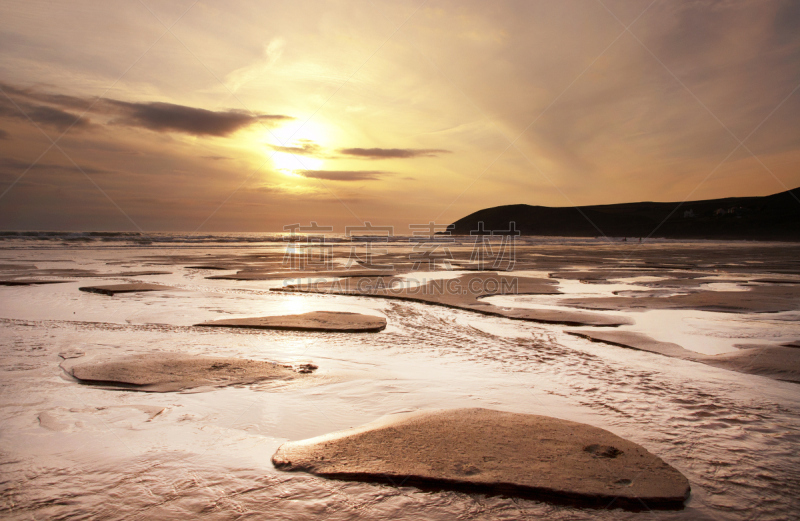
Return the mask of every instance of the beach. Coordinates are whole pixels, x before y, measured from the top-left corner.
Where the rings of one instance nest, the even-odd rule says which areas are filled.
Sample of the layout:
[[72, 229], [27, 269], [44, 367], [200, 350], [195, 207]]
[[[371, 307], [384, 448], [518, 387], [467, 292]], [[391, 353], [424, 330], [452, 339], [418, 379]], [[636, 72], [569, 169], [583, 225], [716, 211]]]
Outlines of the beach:
[[[318, 259], [311, 246], [289, 249], [282, 236], [265, 234], [72, 234], [6, 235], [0, 247], [2, 354], [0, 457], [3, 479], [0, 512], [4, 518], [181, 518], [226, 519], [252, 516], [274, 519], [641, 519], [788, 519], [800, 508], [800, 398], [797, 359], [800, 325], [800, 246], [791, 243], [608, 239], [518, 238], [512, 264], [475, 259], [474, 237], [458, 237], [438, 249], [448, 253], [433, 260], [414, 258], [415, 243], [402, 236], [381, 244], [370, 265], [349, 263], [353, 246], [361, 251], [366, 243], [335, 235]], [[655, 511], [607, 508], [461, 490], [426, 490], [403, 483], [351, 481], [277, 469], [271, 459], [281, 445], [365, 425], [388, 415], [464, 408], [543, 416], [594, 426], [642, 447], [687, 477], [692, 493], [681, 508]], [[68, 368], [92, 362], [136, 359], [245, 359], [276, 366], [259, 377], [219, 378], [163, 389], [111, 388], [82, 381]], [[370, 330], [303, 330], [295, 318], [290, 327], [272, 328], [266, 317], [335, 311], [374, 317]], [[126, 293], [104, 294], [79, 288], [124, 285], [138, 285]], [[258, 328], [238, 327], [254, 317]]]

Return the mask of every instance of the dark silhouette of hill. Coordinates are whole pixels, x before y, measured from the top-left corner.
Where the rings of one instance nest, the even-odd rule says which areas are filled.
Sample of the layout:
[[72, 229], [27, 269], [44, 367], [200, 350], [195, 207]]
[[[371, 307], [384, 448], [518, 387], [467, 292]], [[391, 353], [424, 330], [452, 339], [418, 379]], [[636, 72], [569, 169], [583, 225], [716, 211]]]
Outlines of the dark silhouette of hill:
[[522, 235], [585, 237], [605, 236], [612, 237], [646, 237], [700, 239], [734, 239], [800, 241], [800, 187], [765, 197], [742, 197], [682, 202], [644, 202], [576, 207], [556, 207], [534, 206], [522, 204], [501, 206], [480, 210], [458, 220], [450, 226], [451, 233], [458, 235], [469, 235], [471, 231], [479, 229], [479, 222], [483, 222], [483, 230], [508, 230], [512, 220]]

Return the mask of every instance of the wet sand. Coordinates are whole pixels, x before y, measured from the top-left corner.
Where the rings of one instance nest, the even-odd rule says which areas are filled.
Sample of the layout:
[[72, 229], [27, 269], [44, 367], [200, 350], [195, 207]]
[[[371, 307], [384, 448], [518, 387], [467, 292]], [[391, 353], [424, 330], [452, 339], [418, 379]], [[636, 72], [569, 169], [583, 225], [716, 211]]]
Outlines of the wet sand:
[[544, 323], [571, 325], [604, 326], [612, 327], [630, 323], [627, 319], [582, 312], [508, 309], [481, 302], [481, 298], [500, 294], [523, 295], [538, 294], [551, 295], [560, 294], [553, 280], [514, 276], [510, 274], [483, 273], [463, 275], [452, 279], [440, 279], [431, 281], [420, 287], [407, 287], [403, 279], [382, 277], [353, 277], [340, 281], [326, 282], [322, 280], [311, 279], [306, 283], [290, 284], [272, 291], [284, 291], [361, 296], [421, 302], [507, 318]]
[[[6, 449], [0, 458], [8, 477], [1, 512], [13, 518], [86, 516], [186, 518], [206, 515], [303, 518], [330, 517], [469, 519], [536, 517], [637, 519], [646, 513], [616, 511], [606, 514], [560, 504], [622, 497], [610, 507], [634, 508], [638, 497], [653, 501], [649, 508], [681, 506], [691, 485], [684, 509], [665, 514], [665, 519], [748, 518], [755, 510], [765, 519], [785, 519], [796, 511], [799, 402], [796, 387], [798, 248], [784, 245], [665, 244], [618, 246], [599, 241], [573, 244], [525, 244], [511, 271], [486, 271], [488, 265], [470, 262], [470, 244], [456, 243], [450, 266], [482, 271], [444, 274], [467, 288], [475, 280], [477, 292], [441, 291], [434, 275], [449, 263], [437, 261], [424, 275], [413, 270], [407, 244], [373, 260], [373, 265], [392, 266], [390, 277], [332, 266], [294, 271], [283, 266], [284, 247], [173, 251], [136, 247], [127, 252], [96, 250], [6, 252], [0, 275], [9, 281], [63, 276], [61, 284], [2, 287], [6, 304], [0, 306], [6, 352], [0, 359], [6, 377], [1, 407]], [[449, 417], [409, 437], [413, 450], [388, 450], [406, 427], [385, 427], [341, 435], [337, 454], [315, 442], [308, 460], [280, 456], [310, 440], [390, 414], [424, 410], [432, 407], [510, 415], [508, 420]], [[385, 329], [370, 335], [259, 327], [268, 319], [324, 312], [351, 313], [386, 316]], [[653, 310], [690, 313], [680, 326], [709, 341], [730, 336], [730, 350], [705, 356], [684, 338], [644, 320]], [[79, 291], [84, 277], [98, 279], [97, 286], [154, 285], [174, 291], [137, 292], [127, 298], [103, 299]], [[653, 487], [622, 474], [636, 465], [613, 466], [640, 452], [663, 471]], [[566, 427], [539, 441], [532, 433], [549, 422]], [[404, 486], [365, 484], [360, 479], [407, 478]], [[552, 461], [537, 467], [549, 454], [580, 458], [581, 464]], [[278, 466], [307, 472], [285, 473], [274, 469], [268, 458], [275, 452]], [[589, 344], [564, 326], [584, 326], [578, 333], [603, 343]], [[339, 263], [347, 257], [349, 244], [332, 249]], [[313, 375], [297, 371], [312, 360], [321, 366]], [[489, 286], [514, 282], [516, 291], [502, 292]], [[380, 280], [390, 283], [383, 289], [358, 287]], [[234, 272], [230, 278], [212, 278], [211, 270]], [[670, 483], [682, 491], [663, 492]], [[225, 327], [193, 327], [216, 322]], [[545, 485], [530, 480], [547, 476]]]

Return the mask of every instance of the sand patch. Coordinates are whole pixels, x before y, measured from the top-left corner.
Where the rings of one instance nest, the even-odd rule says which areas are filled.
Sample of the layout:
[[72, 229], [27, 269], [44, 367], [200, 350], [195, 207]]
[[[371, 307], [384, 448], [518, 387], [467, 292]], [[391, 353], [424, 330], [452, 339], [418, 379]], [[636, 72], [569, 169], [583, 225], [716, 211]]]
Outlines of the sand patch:
[[61, 283], [72, 282], [67, 280], [51, 280], [29, 279], [14, 279], [12, 280], [0, 280], [0, 286], [28, 286], [33, 285], [56, 284]]
[[136, 355], [116, 360], [74, 362], [66, 359], [60, 366], [81, 383], [109, 389], [151, 392], [173, 392], [202, 387], [214, 388], [238, 385], [247, 385], [267, 381], [287, 382], [307, 378], [317, 367], [312, 364], [291, 365], [245, 359], [209, 357], [161, 353], [154, 353], [145, 355]]
[[685, 349], [677, 344], [658, 341], [644, 334], [624, 331], [566, 331], [567, 333], [594, 341], [617, 346], [656, 353], [672, 357], [690, 360], [734, 371], [768, 377], [779, 380], [800, 383], [800, 351], [789, 344], [785, 346], [758, 346], [740, 350], [736, 352], [716, 355], [706, 355]]
[[97, 286], [81, 287], [78, 289], [81, 291], [95, 293], [112, 296], [119, 293], [147, 292], [154, 291], [164, 291], [174, 289], [176, 289], [169, 286], [145, 283], [136, 283], [132, 284], [121, 284]]
[[749, 286], [749, 291], [701, 291], [664, 297], [607, 297], [564, 299], [559, 304], [581, 308], [603, 310], [617, 310], [679, 309], [736, 313], [767, 313], [788, 311], [800, 309], [800, 286], [765, 286]]
[[412, 301], [472, 311], [487, 315], [545, 323], [594, 326], [615, 326], [631, 324], [630, 319], [599, 314], [557, 310], [509, 308], [494, 305], [480, 300], [493, 295], [560, 294], [556, 281], [549, 279], [518, 277], [511, 274], [485, 273], [471, 273], [452, 278], [431, 280], [422, 285], [409, 287], [405, 279], [385, 277], [355, 277], [340, 281], [296, 284], [270, 290], [278, 291], [350, 295]]
[[603, 507], [651, 508], [681, 508], [690, 491], [689, 483], [681, 473], [642, 447], [602, 429], [579, 423], [542, 416], [478, 409], [456, 409], [440, 411], [427, 411], [386, 417], [360, 427], [301, 441], [284, 443], [271, 458], [275, 467], [287, 471], [303, 471], [327, 478], [375, 482], [424, 488], [449, 489], [541, 499]]
[[309, 271], [285, 270], [283, 271], [271, 271], [267, 272], [257, 271], [240, 271], [235, 274], [208, 276], [207, 279], [218, 280], [263, 281], [293, 279], [300, 279], [341, 278], [358, 277], [381, 276], [391, 276], [397, 273], [393, 270], [349, 270], [327, 271]]
[[605, 343], [618, 346], [661, 354], [667, 356], [688, 359], [695, 359], [698, 353], [685, 349], [677, 344], [658, 341], [644, 334], [640, 333], [625, 331], [579, 331], [573, 330], [566, 333], [593, 341]]
[[211, 327], [252, 328], [261, 329], [333, 332], [377, 332], [386, 328], [386, 319], [382, 317], [346, 312], [317, 311], [302, 314], [220, 320], [198, 324], [196, 326]]

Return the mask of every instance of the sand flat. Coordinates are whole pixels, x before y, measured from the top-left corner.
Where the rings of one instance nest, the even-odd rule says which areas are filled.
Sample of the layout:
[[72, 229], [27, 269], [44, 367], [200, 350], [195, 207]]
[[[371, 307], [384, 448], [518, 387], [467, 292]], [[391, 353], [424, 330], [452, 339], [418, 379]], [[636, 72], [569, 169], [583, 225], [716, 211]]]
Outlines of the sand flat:
[[563, 299], [560, 304], [586, 309], [613, 310], [686, 309], [732, 313], [773, 313], [800, 309], [800, 287], [788, 285], [782, 286], [747, 286], [748, 291], [699, 291], [665, 297], [602, 297]]
[[234, 274], [217, 275], [205, 277], [211, 280], [263, 281], [311, 278], [309, 279], [332, 278], [367, 277], [374, 276], [391, 276], [397, 273], [393, 270], [370, 270], [361, 269], [357, 270], [338, 270], [332, 271], [328, 270], [314, 271], [300, 270], [266, 271], [240, 271]]
[[221, 327], [308, 331], [337, 332], [377, 332], [386, 328], [386, 318], [349, 312], [316, 311], [301, 314], [219, 320], [197, 324], [195, 326], [208, 327]]
[[4, 280], [0, 280], [0, 286], [26, 286], [35, 285], [56, 284], [70, 282], [72, 281], [67, 280], [54, 280], [32, 279], [13, 279], [9, 280], [8, 279]]
[[639, 445], [597, 427], [550, 417], [482, 409], [454, 409], [439, 411], [427, 411], [391, 416], [363, 426], [306, 440], [282, 444], [272, 458], [273, 464], [283, 471], [305, 471], [325, 478], [383, 483], [424, 488], [449, 489], [532, 498], [600, 507], [620, 507], [637, 509], [681, 508], [691, 492], [688, 480], [677, 470]]
[[631, 319], [594, 313], [541, 309], [507, 308], [480, 301], [484, 297], [506, 294], [518, 295], [533, 294], [560, 295], [556, 280], [517, 276], [505, 273], [470, 273], [453, 278], [428, 281], [424, 286], [407, 287], [405, 279], [385, 277], [354, 277], [341, 281], [304, 283], [271, 289], [277, 291], [349, 295], [412, 301], [477, 312], [483, 314], [513, 319], [537, 322], [581, 326], [615, 326], [631, 324]]
[[133, 283], [131, 284], [120, 284], [96, 286], [80, 287], [80, 291], [103, 294], [112, 296], [119, 293], [149, 292], [152, 291], [164, 291], [176, 288], [164, 285], [144, 283]]
[[151, 353], [124, 357], [118, 359], [95, 361], [91, 360], [85, 361], [64, 360], [61, 365], [62, 369], [82, 383], [108, 389], [153, 392], [172, 392], [201, 387], [224, 387], [234, 385], [246, 385], [268, 380], [281, 380], [288, 381], [303, 378], [317, 368], [312, 364], [305, 364], [295, 367], [278, 363], [236, 358], [209, 357], [167, 353]]
[[765, 345], [740, 350], [735, 352], [716, 355], [706, 355], [685, 349], [677, 344], [658, 341], [644, 334], [626, 331], [595, 331], [587, 330], [579, 331], [573, 330], [566, 333], [585, 338], [595, 342], [600, 342], [621, 347], [651, 352], [672, 357], [690, 360], [738, 372], [763, 376], [779, 380], [800, 383], [800, 351], [790, 344], [782, 346]]

